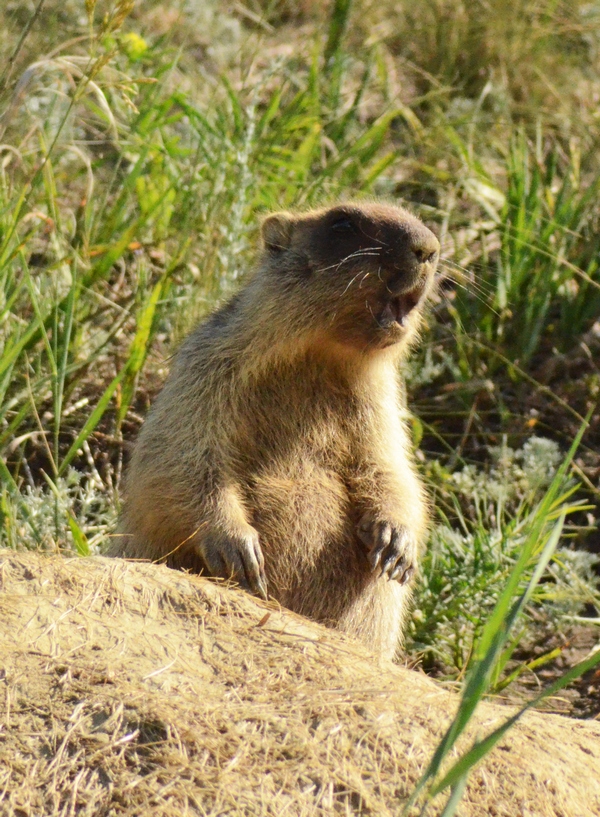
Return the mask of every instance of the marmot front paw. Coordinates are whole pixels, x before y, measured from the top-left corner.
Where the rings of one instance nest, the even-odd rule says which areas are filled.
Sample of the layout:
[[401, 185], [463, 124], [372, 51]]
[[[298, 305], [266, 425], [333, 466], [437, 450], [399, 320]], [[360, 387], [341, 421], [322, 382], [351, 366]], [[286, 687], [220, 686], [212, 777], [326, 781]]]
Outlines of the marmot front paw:
[[407, 583], [414, 574], [416, 569], [417, 555], [417, 547], [411, 532], [404, 526], [381, 518], [372, 513], [367, 513], [362, 518], [357, 527], [357, 533], [360, 540], [365, 546], [367, 550], [367, 558], [373, 571], [380, 570], [380, 575], [396, 580], [401, 584]]
[[267, 584], [263, 554], [260, 546], [258, 533], [254, 528], [248, 527], [246, 531], [235, 534], [220, 532], [207, 532], [195, 546], [210, 575], [235, 581], [243, 588], [260, 596], [267, 600]]

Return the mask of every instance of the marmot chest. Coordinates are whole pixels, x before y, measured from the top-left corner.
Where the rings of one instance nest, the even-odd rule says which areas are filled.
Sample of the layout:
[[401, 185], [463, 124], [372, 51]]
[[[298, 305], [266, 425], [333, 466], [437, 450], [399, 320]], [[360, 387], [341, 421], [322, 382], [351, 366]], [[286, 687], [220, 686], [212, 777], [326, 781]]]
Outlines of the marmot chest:
[[247, 447], [245, 458], [247, 501], [255, 525], [265, 540], [309, 540], [313, 547], [344, 535], [347, 528], [352, 503], [348, 477], [352, 459], [352, 409], [351, 400], [345, 405], [343, 399], [292, 387], [287, 393], [279, 391], [275, 412], [272, 399], [262, 403], [260, 412], [247, 418], [244, 436]]

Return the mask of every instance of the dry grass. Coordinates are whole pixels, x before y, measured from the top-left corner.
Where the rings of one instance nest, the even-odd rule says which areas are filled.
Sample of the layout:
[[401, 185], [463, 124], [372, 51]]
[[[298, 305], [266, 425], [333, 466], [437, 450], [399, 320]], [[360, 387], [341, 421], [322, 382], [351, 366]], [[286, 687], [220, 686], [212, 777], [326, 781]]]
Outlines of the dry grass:
[[[2, 551], [0, 558], [0, 809], [1, 815], [245, 815], [398, 814], [456, 708], [457, 696], [418, 673], [378, 661], [364, 649], [334, 632], [218, 584], [160, 567], [95, 558], [71, 559]], [[600, 813], [600, 724], [535, 713], [527, 714], [471, 776], [459, 814], [572, 817]], [[505, 706], [483, 704], [466, 739], [491, 729], [507, 717]], [[429, 813], [441, 814], [442, 800]]]
[[[517, 469], [529, 443], [556, 444], [564, 455], [600, 392], [598, 343], [600, 304], [600, 168], [595, 140], [599, 90], [596, 12], [586, 3], [535, 2], [521, 14], [499, 2], [469, 4], [437, 0], [421, 5], [355, 0], [241, 3], [147, 0], [131, 9], [128, 0], [7, 0], [0, 24], [0, 536], [1, 546], [98, 553], [118, 514], [120, 482], [132, 441], [169, 369], [171, 356], [186, 331], [234, 288], [254, 262], [259, 217], [270, 209], [313, 205], [341, 197], [378, 195], [406, 204], [438, 231], [444, 247], [443, 285], [407, 373], [413, 437], [435, 506], [435, 533], [425, 556], [408, 647], [429, 671], [453, 678], [463, 674], [514, 555], [521, 552], [522, 519], [536, 520], [537, 500], [514, 472], [496, 468], [496, 451], [513, 452]], [[534, 601], [536, 615], [522, 621], [530, 644], [544, 645], [542, 620], [565, 635], [573, 617], [597, 615], [600, 599], [592, 555], [600, 546], [595, 505], [600, 495], [600, 413], [594, 413], [577, 455], [573, 477], [584, 486], [568, 504], [565, 533]]]

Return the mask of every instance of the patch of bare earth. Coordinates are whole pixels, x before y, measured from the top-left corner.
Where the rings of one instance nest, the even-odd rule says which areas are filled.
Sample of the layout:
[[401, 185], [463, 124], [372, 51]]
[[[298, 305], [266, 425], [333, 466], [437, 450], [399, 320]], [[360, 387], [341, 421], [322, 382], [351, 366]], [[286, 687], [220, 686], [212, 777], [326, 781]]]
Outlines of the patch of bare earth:
[[[64, 558], [0, 551], [0, 814], [5, 815], [248, 815], [397, 815], [442, 735], [457, 704], [457, 696], [421, 674], [376, 659], [369, 651], [340, 635], [234, 589], [161, 567], [97, 558]], [[577, 817], [600, 814], [600, 724], [534, 712], [526, 715], [472, 775], [459, 812], [463, 817], [482, 815]], [[514, 710], [488, 703], [480, 707], [468, 739], [489, 732]], [[429, 814], [441, 814], [442, 798]]]

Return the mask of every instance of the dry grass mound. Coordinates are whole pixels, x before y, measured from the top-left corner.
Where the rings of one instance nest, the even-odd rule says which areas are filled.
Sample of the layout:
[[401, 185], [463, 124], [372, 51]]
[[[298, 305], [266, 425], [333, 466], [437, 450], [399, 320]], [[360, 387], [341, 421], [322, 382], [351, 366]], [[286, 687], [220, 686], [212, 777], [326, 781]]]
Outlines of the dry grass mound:
[[[422, 675], [375, 659], [367, 650], [337, 634], [233, 589], [160, 567], [96, 558], [64, 558], [0, 552], [0, 813], [4, 815], [307, 815], [335, 814], [396, 815], [439, 741], [458, 699]], [[471, 777], [459, 814], [580, 817], [600, 813], [600, 724], [535, 713], [527, 715]], [[506, 707], [484, 704], [469, 735], [490, 730], [507, 716]], [[430, 813], [440, 814], [443, 800]]]

